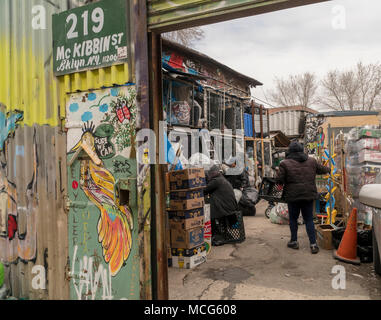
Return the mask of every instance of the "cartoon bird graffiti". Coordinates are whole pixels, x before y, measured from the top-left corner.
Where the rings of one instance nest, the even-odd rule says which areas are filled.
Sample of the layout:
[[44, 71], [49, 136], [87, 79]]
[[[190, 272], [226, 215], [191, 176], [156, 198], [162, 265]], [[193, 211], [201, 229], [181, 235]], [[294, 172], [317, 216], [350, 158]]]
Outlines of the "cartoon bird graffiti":
[[131, 209], [126, 205], [120, 205], [119, 200], [115, 196], [114, 191], [115, 179], [111, 173], [104, 167], [102, 162], [98, 157], [95, 151], [94, 138], [92, 132], [95, 128], [91, 126], [84, 128], [84, 133], [80, 141], [71, 151], [76, 152], [82, 147], [89, 154], [91, 159], [87, 160], [80, 160], [80, 167], [81, 185], [82, 189], [90, 201], [95, 204], [100, 211], [100, 216], [97, 227], [98, 235], [98, 241], [102, 244], [104, 261], [109, 264], [112, 277], [117, 275], [124, 263], [128, 259], [132, 246], [132, 238], [133, 222]]

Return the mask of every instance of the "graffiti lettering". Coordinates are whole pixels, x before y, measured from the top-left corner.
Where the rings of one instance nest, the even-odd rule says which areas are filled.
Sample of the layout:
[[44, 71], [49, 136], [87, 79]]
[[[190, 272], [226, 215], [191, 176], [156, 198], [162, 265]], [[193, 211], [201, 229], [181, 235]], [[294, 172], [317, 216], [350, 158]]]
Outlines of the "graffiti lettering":
[[72, 267], [71, 274], [72, 278], [73, 286], [75, 290], [78, 300], [83, 300], [81, 299], [89, 300], [89, 296], [91, 300], [95, 300], [98, 290], [98, 288], [102, 287], [102, 300], [109, 300], [113, 299], [112, 292], [111, 271], [106, 269], [102, 264], [99, 264], [97, 270], [93, 270], [93, 267], [96, 267], [93, 258], [85, 256], [79, 261], [79, 268], [76, 272], [76, 268], [77, 254], [78, 246], [74, 246], [74, 252], [72, 262]]
[[78, 241], [78, 237], [77, 228], [78, 221], [76, 219], [74, 213], [73, 215], [73, 222], [72, 220], [73, 226], [73, 232], [72, 236], [73, 245], [76, 245]]
[[108, 140], [108, 137], [95, 137], [95, 147], [99, 156], [102, 158], [107, 158], [111, 155], [114, 155], [114, 149], [112, 145]]
[[113, 168], [115, 173], [125, 173], [129, 175], [131, 175], [130, 169], [130, 165], [128, 162], [128, 160], [121, 161], [119, 160], [115, 160], [113, 164]]
[[90, 219], [90, 214], [88, 211], [86, 215], [83, 211], [82, 215], [83, 227], [83, 243], [82, 241], [83, 248], [83, 252], [86, 253], [88, 252], [88, 241], [90, 238], [88, 230], [88, 222]]
[[[37, 150], [36, 129], [32, 135], [33, 139], [32, 151], [33, 153], [33, 161], [29, 164], [33, 167], [32, 174], [32, 178], [26, 186], [18, 186], [13, 182], [9, 180], [9, 166], [10, 160], [8, 159], [9, 153], [4, 151], [9, 144], [15, 144], [10, 135], [16, 134], [17, 123], [22, 119], [22, 113], [5, 113], [6, 108], [0, 104], [0, 134], [1, 144], [0, 155], [2, 158], [2, 164], [0, 172], [0, 259], [8, 262], [17, 263], [19, 258], [25, 261], [30, 261], [36, 259], [36, 209], [38, 201], [36, 196], [37, 190], [38, 164]], [[23, 192], [24, 196], [26, 195], [26, 206], [19, 206], [18, 188], [22, 188], [26, 187]], [[14, 169], [16, 166], [16, 156], [20, 156], [25, 151], [16, 145], [15, 152], [12, 156]]]

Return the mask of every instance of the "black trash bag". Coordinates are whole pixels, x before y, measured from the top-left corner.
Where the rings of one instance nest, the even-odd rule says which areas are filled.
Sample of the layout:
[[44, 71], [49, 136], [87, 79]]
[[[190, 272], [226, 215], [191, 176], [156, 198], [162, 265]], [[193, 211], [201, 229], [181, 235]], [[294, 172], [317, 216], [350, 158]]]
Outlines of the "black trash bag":
[[243, 216], [255, 216], [256, 214], [256, 208], [255, 206], [249, 207], [245, 206], [245, 207], [240, 204], [242, 203], [239, 203], [239, 209], [242, 213]]
[[246, 207], [250, 208], [255, 207], [255, 205], [258, 201], [258, 191], [253, 187], [246, 187], [242, 192], [242, 196], [239, 203], [242, 207]]
[[343, 236], [345, 231], [345, 228], [339, 228], [337, 229], [332, 231], [332, 243], [334, 247], [336, 250], [338, 249]]
[[357, 233], [357, 241], [359, 246], [372, 246], [372, 230], [359, 230]]
[[357, 254], [360, 259], [360, 262], [363, 263], [372, 263], [373, 261], [373, 247], [371, 246], [362, 246], [358, 245], [357, 248]]

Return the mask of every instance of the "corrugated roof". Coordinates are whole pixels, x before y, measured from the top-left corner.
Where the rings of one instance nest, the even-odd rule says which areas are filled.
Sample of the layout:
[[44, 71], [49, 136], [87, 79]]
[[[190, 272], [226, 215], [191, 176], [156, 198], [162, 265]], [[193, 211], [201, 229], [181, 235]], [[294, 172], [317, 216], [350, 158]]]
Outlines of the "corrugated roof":
[[315, 110], [307, 107], [299, 106], [290, 106], [288, 107], [270, 108], [268, 109], [270, 115], [279, 112], [296, 111], [302, 111], [314, 114], [318, 113], [319, 112]]
[[231, 68], [206, 55], [195, 50], [169, 40], [163, 38], [163, 48], [167, 47], [168, 49], [172, 49], [180, 51], [189, 56], [199, 59], [199, 60], [214, 64], [223, 69], [233, 74], [238, 78], [242, 79], [250, 85], [254, 86], [254, 87], [263, 85], [264, 84], [255, 79], [242, 74]]
[[331, 112], [326, 112], [318, 113], [311, 115], [307, 115], [310, 117], [337, 117], [356, 116], [362, 116], [377, 115], [380, 113], [376, 111], [333, 111]]

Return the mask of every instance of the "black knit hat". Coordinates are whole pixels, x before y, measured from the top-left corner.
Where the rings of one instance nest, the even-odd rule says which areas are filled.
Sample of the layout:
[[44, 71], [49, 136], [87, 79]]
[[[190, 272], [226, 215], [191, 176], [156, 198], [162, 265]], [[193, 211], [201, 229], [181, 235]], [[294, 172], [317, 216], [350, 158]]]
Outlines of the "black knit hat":
[[304, 152], [304, 148], [302, 144], [297, 141], [292, 141], [289, 146], [288, 151], [289, 153]]

